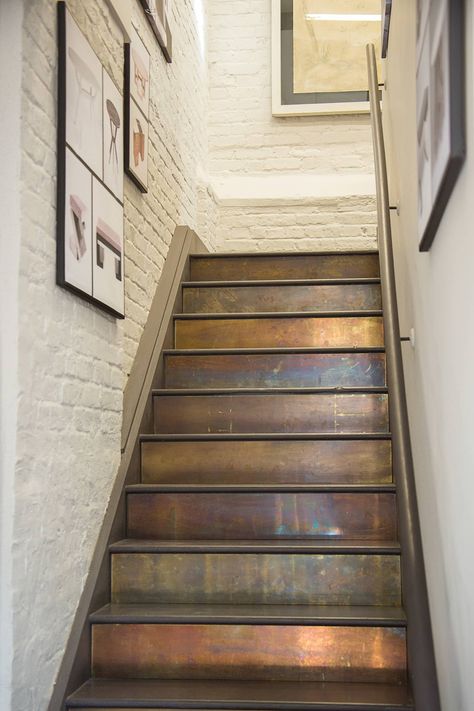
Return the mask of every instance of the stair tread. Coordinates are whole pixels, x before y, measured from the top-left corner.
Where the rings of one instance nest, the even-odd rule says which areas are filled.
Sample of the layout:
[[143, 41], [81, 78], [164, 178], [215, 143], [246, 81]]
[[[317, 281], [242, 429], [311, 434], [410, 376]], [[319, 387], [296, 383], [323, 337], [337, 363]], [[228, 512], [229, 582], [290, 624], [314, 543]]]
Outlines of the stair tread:
[[388, 685], [380, 683], [352, 683], [227, 681], [149, 680], [123, 680], [91, 679], [70, 696], [67, 702], [70, 708], [84, 708], [98, 706], [104, 708], [116, 706], [132, 708], [162, 708], [167, 704], [174, 708], [227, 709], [314, 709], [318, 711], [350, 711], [355, 708], [364, 711], [408, 711], [414, 709], [407, 686]]
[[347, 440], [351, 441], [356, 440], [391, 440], [392, 436], [391, 433], [323, 433], [318, 432], [310, 433], [305, 432], [303, 433], [215, 433], [193, 434], [144, 434], [140, 435], [140, 441], [144, 442], [177, 441], [232, 441], [285, 440], [289, 441], [308, 440]]
[[281, 286], [328, 286], [377, 285], [381, 283], [381, 279], [377, 277], [356, 277], [352, 278], [289, 279], [247, 280], [219, 280], [197, 281], [187, 281], [182, 283], [182, 288], [215, 288], [230, 287], [228, 288], [270, 286], [268, 287]]
[[294, 311], [280, 312], [274, 311], [252, 312], [230, 312], [224, 313], [220, 312], [202, 313], [180, 313], [173, 316], [173, 320], [184, 320], [188, 321], [203, 320], [219, 320], [272, 319], [318, 318], [356, 318], [379, 317], [383, 316], [383, 310], [341, 310], [337, 311]]
[[255, 251], [243, 252], [215, 252], [191, 254], [190, 257], [194, 260], [204, 259], [237, 258], [245, 258], [258, 257], [262, 258], [273, 257], [293, 257], [324, 256], [343, 256], [366, 255], [372, 255], [380, 253], [377, 249], [369, 249], [365, 250], [331, 251], [300, 251], [296, 252], [290, 251], [271, 251], [259, 252]]
[[195, 484], [191, 483], [175, 484], [139, 484], [126, 485], [126, 492], [131, 493], [178, 493], [182, 492], [191, 493], [269, 493], [273, 492], [283, 493], [396, 493], [396, 484], [389, 484], [290, 484]]
[[169, 623], [244, 624], [286, 625], [287, 624], [383, 626], [406, 626], [406, 615], [401, 607], [351, 606], [275, 605], [243, 605], [175, 604], [107, 604], [89, 616], [92, 623], [132, 623]]
[[400, 554], [400, 544], [395, 541], [349, 540], [340, 539], [334, 540], [283, 539], [273, 540], [183, 540], [124, 539], [110, 545], [111, 553], [125, 553], [192, 552], [243, 552], [296, 553], [353, 553], [358, 554], [371, 553]]
[[259, 348], [257, 347], [249, 348], [175, 348], [162, 350], [164, 355], [177, 355], [181, 356], [192, 355], [264, 355], [268, 354], [283, 355], [324, 354], [374, 353], [385, 353], [385, 348], [381, 346], [345, 346], [343, 347], [289, 347]]
[[280, 394], [297, 395], [307, 395], [332, 394], [336, 395], [361, 394], [388, 394], [388, 388], [381, 386], [351, 387], [349, 386], [334, 386], [332, 387], [300, 387], [287, 388], [277, 387], [273, 388], [269, 387], [253, 388], [204, 388], [200, 389], [190, 388], [184, 388], [180, 389], [174, 388], [162, 388], [152, 390], [152, 397], [169, 396], [195, 396], [232, 395], [276, 395]]

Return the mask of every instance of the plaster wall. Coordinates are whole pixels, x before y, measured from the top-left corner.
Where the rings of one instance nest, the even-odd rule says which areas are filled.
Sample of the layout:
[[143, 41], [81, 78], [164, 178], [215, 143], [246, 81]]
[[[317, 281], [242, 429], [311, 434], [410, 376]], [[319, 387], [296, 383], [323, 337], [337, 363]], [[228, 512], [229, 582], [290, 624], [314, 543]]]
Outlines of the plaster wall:
[[393, 4], [389, 50], [386, 67], [387, 89], [384, 100], [384, 122], [390, 172], [391, 202], [400, 202], [400, 217], [393, 216], [397, 281], [402, 336], [415, 328], [415, 349], [404, 343], [404, 363], [417, 488], [443, 711], [471, 711], [474, 707], [474, 693], [472, 685], [472, 660], [474, 656], [474, 615], [472, 601], [474, 585], [474, 559], [471, 546], [474, 535], [474, 520], [472, 515], [474, 446], [472, 427], [474, 420], [474, 335], [472, 324], [474, 242], [472, 238], [472, 197], [474, 190], [474, 53], [473, 42], [474, 20], [472, 3], [466, 3], [466, 37], [467, 159], [446, 210], [430, 251], [422, 254], [418, 250], [417, 219], [417, 185], [415, 53], [415, 4], [410, 0], [401, 0]]

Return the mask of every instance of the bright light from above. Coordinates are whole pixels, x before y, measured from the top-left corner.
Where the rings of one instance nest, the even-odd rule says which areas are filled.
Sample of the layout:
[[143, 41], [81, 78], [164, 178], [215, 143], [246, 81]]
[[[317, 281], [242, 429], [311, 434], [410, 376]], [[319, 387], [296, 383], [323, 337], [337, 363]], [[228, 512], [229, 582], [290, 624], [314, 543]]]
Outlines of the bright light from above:
[[349, 21], [372, 22], [381, 22], [381, 14], [354, 14], [332, 13], [308, 13], [304, 16], [307, 20], [322, 21]]

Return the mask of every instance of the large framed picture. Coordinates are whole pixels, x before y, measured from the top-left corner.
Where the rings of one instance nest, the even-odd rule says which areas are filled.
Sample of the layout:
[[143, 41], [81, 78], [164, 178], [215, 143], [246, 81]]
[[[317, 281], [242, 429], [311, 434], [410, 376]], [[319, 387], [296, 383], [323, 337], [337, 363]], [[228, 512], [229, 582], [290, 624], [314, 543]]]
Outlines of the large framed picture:
[[130, 41], [125, 47], [125, 168], [128, 175], [139, 189], [145, 194], [148, 190], [149, 121], [150, 73], [150, 57], [146, 48], [134, 27], [132, 27]]
[[124, 318], [123, 233], [123, 101], [120, 92], [104, 68], [62, 0], [58, 5], [58, 146], [57, 153], [58, 169], [57, 192], [57, 283], [119, 318]]
[[466, 150], [465, 128], [464, 49], [464, 0], [417, 0], [417, 71], [416, 80], [417, 102], [418, 217], [419, 251], [429, 251], [465, 158]]
[[140, 0], [142, 6], [149, 22], [165, 57], [170, 64], [172, 60], [172, 38], [169, 21], [171, 10], [171, 0]]
[[366, 44], [373, 43], [378, 49], [376, 57], [380, 57], [382, 27], [381, 0], [272, 0], [272, 114], [278, 116], [347, 113], [363, 113], [369, 111], [367, 70], [366, 63]]

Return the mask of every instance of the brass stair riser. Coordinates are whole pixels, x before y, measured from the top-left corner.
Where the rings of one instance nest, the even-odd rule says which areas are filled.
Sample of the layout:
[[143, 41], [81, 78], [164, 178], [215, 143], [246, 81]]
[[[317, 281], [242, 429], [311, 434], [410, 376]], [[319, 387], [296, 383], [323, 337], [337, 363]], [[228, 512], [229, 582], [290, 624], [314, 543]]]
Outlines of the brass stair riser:
[[361, 387], [386, 385], [384, 353], [317, 354], [253, 354], [231, 355], [167, 355], [165, 359], [165, 385], [170, 388], [295, 387]]
[[343, 681], [401, 683], [406, 682], [406, 643], [405, 630], [401, 628], [317, 626], [158, 624], [97, 624], [92, 627], [92, 658], [94, 675], [99, 677], [191, 679], [231, 679], [334, 682]]
[[249, 540], [285, 538], [336, 539], [396, 540], [397, 534], [395, 494], [375, 493], [306, 493], [288, 493], [145, 493], [128, 495], [128, 536], [134, 538], [152, 538], [174, 540], [208, 539]]
[[246, 348], [317, 348], [383, 347], [384, 342], [382, 317], [372, 316], [341, 317], [301, 317], [218, 319], [175, 319], [175, 347], [183, 349]]
[[392, 479], [391, 444], [390, 440], [296, 440], [292, 441], [272, 440], [242, 441], [184, 441], [142, 442], [142, 483], [208, 483], [212, 484], [239, 483], [269, 484], [288, 483], [390, 483]]
[[191, 260], [190, 280], [195, 281], [213, 281], [218, 280], [227, 281], [250, 280], [309, 279], [374, 278], [380, 277], [378, 254], [294, 255], [282, 256], [256, 255], [249, 256], [235, 256], [215, 258], [204, 257]]
[[154, 398], [154, 425], [156, 433], [302, 433], [306, 432], [333, 433], [388, 433], [388, 395], [381, 394], [253, 394], [169, 396], [161, 394]]
[[397, 606], [401, 605], [400, 578], [400, 560], [398, 555], [358, 554], [275, 554], [253, 553], [121, 553], [112, 555], [112, 603], [234, 604], [368, 605]]
[[183, 288], [183, 312], [188, 313], [238, 313], [304, 311], [368, 311], [381, 309], [381, 299], [380, 286], [376, 284], [355, 284], [351, 285], [252, 286], [192, 287]]

